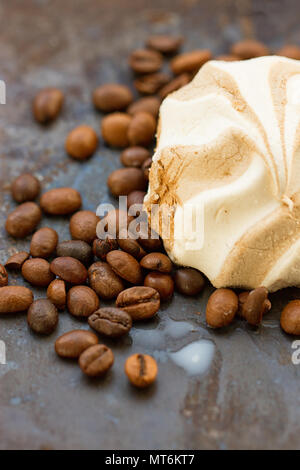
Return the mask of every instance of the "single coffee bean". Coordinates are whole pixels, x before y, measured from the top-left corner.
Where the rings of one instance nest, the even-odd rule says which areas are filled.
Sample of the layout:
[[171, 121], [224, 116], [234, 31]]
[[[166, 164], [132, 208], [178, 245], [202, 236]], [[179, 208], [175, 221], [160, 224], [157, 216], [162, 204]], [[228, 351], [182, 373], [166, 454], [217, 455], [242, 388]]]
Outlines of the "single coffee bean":
[[236, 56], [232, 54], [222, 54], [220, 55], [216, 57], [215, 56], [215, 60], [220, 60], [228, 62], [236, 61], [240, 59]]
[[135, 239], [131, 238], [122, 238], [122, 233], [120, 233], [118, 241], [119, 246], [121, 249], [135, 258], [139, 260], [144, 257], [147, 254], [144, 250]]
[[63, 93], [59, 89], [55, 88], [46, 88], [39, 91], [35, 97], [33, 103], [33, 113], [36, 121], [42, 124], [46, 124], [56, 119], [60, 112], [63, 104], [64, 98]]
[[145, 287], [150, 287], [158, 291], [161, 301], [165, 301], [169, 300], [172, 296], [174, 292], [174, 281], [170, 275], [158, 272], [151, 272], [145, 277], [144, 284]]
[[137, 91], [142, 94], [149, 95], [156, 94], [160, 88], [164, 87], [168, 83], [169, 83], [171, 79], [169, 75], [161, 72], [157, 73], [149, 74], [140, 76], [134, 81], [134, 85]]
[[87, 271], [85, 267], [81, 262], [74, 258], [70, 257], [59, 257], [54, 259], [50, 265], [50, 269], [54, 274], [62, 279], [67, 282], [77, 285], [84, 284], [87, 278]]
[[[134, 210], [134, 216], [139, 216], [141, 212], [142, 212], [144, 199], [146, 195], [146, 192], [142, 191], [133, 191], [128, 194], [127, 201], [127, 205], [128, 209], [132, 208], [132, 210]], [[137, 205], [135, 208], [131, 207], [134, 206]]]
[[281, 314], [280, 323], [283, 330], [288, 334], [300, 336], [300, 300], [293, 300], [286, 305]]
[[123, 310], [117, 308], [105, 307], [106, 308], [101, 308], [95, 312], [88, 318], [88, 322], [91, 328], [92, 328], [99, 333], [105, 335], [109, 337], [117, 338], [123, 336], [129, 332], [132, 326], [132, 321], [131, 317], [128, 313]]
[[33, 258], [26, 260], [22, 266], [22, 275], [26, 281], [28, 281], [31, 285], [39, 287], [47, 287], [51, 283], [55, 276], [53, 274], [50, 270], [50, 266], [49, 262], [42, 258]]
[[47, 335], [51, 334], [56, 328], [58, 323], [59, 319], [58, 313], [56, 307], [47, 299], [40, 299], [33, 302], [30, 307], [28, 311], [27, 317], [27, 321], [29, 326], [35, 333]]
[[107, 184], [112, 194], [117, 197], [123, 195], [127, 195], [131, 192], [135, 190], [142, 190], [142, 191], [146, 189], [146, 183], [144, 178], [143, 173], [140, 169], [136, 168], [121, 168], [112, 172], [108, 177]]
[[25, 252], [26, 251], [22, 251], [18, 253], [16, 253], [13, 255], [6, 261], [5, 266], [7, 269], [12, 270], [20, 270], [23, 264], [29, 257], [29, 253]]
[[0, 314], [11, 313], [15, 313], [20, 312], [27, 311], [33, 301], [33, 294], [30, 289], [22, 286], [6, 286], [4, 287], [0, 287]]
[[131, 384], [139, 388], [144, 388], [149, 386], [154, 383], [156, 379], [158, 371], [157, 363], [154, 358], [148, 355], [144, 354], [134, 354], [127, 359], [125, 365], [125, 372]]
[[203, 276], [200, 272], [195, 269], [191, 268], [180, 268], [175, 272], [174, 277], [175, 285], [178, 292], [184, 295], [191, 296], [195, 296], [199, 294], [204, 288], [205, 284], [205, 280]]
[[89, 283], [92, 289], [98, 294], [101, 299], [110, 300], [116, 298], [121, 291], [124, 290], [124, 286], [123, 282], [115, 273], [108, 263], [102, 262], [96, 262], [90, 266], [88, 271], [89, 279]]
[[98, 146], [98, 138], [96, 133], [93, 128], [87, 125], [79, 125], [69, 133], [66, 139], [65, 146], [67, 154], [76, 160], [85, 160], [92, 156], [96, 150]]
[[142, 320], [150, 318], [154, 316], [157, 312], [160, 306], [160, 297], [158, 292], [154, 289], [150, 287], [139, 286], [127, 289], [121, 292], [118, 296], [116, 302], [116, 306], [124, 310], [129, 313], [133, 320]]
[[152, 158], [149, 158], [143, 163], [142, 168], [143, 174], [146, 181], [149, 181], [149, 177], [150, 171], [152, 164]]
[[156, 121], [152, 115], [148, 113], [144, 112], [140, 112], [135, 114], [132, 118], [128, 128], [128, 137], [130, 145], [146, 146], [150, 145], [155, 136], [156, 126]]
[[132, 103], [133, 99], [132, 93], [128, 87], [120, 84], [110, 83], [103, 85], [96, 88], [93, 93], [93, 102], [95, 107], [99, 110], [103, 112], [110, 112], [121, 111], [128, 107]]
[[58, 257], [70, 257], [76, 259], [85, 265], [89, 265], [92, 260], [92, 249], [90, 245], [84, 241], [80, 240], [68, 240], [62, 242], [58, 244], [56, 251]]
[[122, 164], [126, 167], [131, 167], [140, 168], [144, 162], [146, 160], [151, 157], [151, 156], [150, 152], [146, 149], [142, 147], [137, 146], [133, 146], [126, 149], [122, 152], [120, 159]]
[[134, 257], [123, 251], [116, 250], [108, 253], [106, 259], [109, 264], [115, 273], [119, 276], [132, 284], [138, 285], [142, 283], [143, 277], [142, 271], [138, 262]]
[[55, 188], [48, 191], [42, 195], [40, 202], [41, 207], [44, 212], [51, 215], [66, 215], [71, 214], [80, 209], [82, 202], [81, 197], [78, 191], [72, 188]]
[[230, 52], [241, 59], [248, 59], [262, 56], [266, 56], [270, 54], [269, 48], [264, 44], [258, 41], [254, 40], [242, 40], [232, 45]]
[[206, 318], [207, 324], [213, 328], [218, 328], [223, 327], [229, 325], [233, 321], [234, 317], [237, 312], [238, 308], [238, 297], [232, 290], [228, 289], [221, 288], [214, 291], [213, 294], [209, 297], [206, 309]]
[[129, 106], [127, 110], [128, 114], [132, 116], [137, 113], [140, 112], [147, 112], [153, 115], [154, 118], [157, 119], [159, 113], [159, 109], [161, 104], [161, 100], [157, 97], [153, 96], [152, 96], [143, 97], [133, 103]]
[[238, 313], [242, 318], [246, 319], [248, 323], [254, 326], [258, 326], [261, 322], [264, 314], [271, 309], [271, 304], [267, 297], [268, 297], [268, 290], [264, 287], [259, 287], [249, 292], [243, 293], [239, 295], [239, 308]]
[[32, 201], [37, 198], [40, 192], [40, 183], [37, 178], [30, 174], [22, 174], [13, 181], [11, 187], [11, 191], [13, 199], [18, 203], [22, 203]]
[[71, 218], [69, 227], [72, 238], [75, 239], [84, 241], [90, 244], [95, 240], [96, 236], [96, 231], [97, 225], [100, 219], [93, 211], [85, 210], [84, 211], [80, 211], [74, 214]]
[[100, 222], [97, 227], [97, 236], [101, 239], [105, 239], [108, 235], [110, 239], [111, 238], [116, 239], [120, 231], [126, 229], [129, 225], [134, 219], [134, 217], [128, 215], [127, 211], [119, 210], [120, 209], [115, 209], [108, 212], [106, 216]]
[[129, 143], [128, 134], [128, 130], [132, 117], [128, 114], [116, 112], [108, 115], [103, 118], [101, 124], [102, 137], [106, 144], [112, 147], [123, 148], [128, 147]]
[[159, 92], [159, 96], [163, 99], [165, 99], [169, 94], [174, 92], [175, 91], [176, 91], [190, 82], [190, 75], [186, 73], [184, 73], [179, 75], [163, 87], [161, 88]]
[[152, 271], [158, 271], [164, 273], [170, 273], [172, 270], [173, 265], [172, 264], [171, 260], [165, 255], [166, 254], [153, 252], [154, 253], [147, 254], [140, 262], [141, 267]]
[[96, 293], [90, 287], [86, 286], [75, 286], [70, 289], [67, 296], [67, 304], [69, 312], [73, 315], [77, 317], [88, 317], [98, 309], [100, 304], [99, 299]]
[[55, 343], [55, 351], [58, 356], [65, 358], [69, 358], [73, 359], [78, 358], [84, 351], [90, 347], [98, 344], [98, 337], [93, 333], [89, 331], [81, 330], [73, 330], [64, 334], [57, 339]]
[[54, 304], [57, 309], [61, 310], [65, 310], [66, 306], [67, 297], [66, 290], [66, 286], [64, 281], [60, 279], [54, 279], [49, 285], [47, 289], [47, 298]]
[[161, 68], [163, 61], [162, 55], [158, 52], [145, 49], [140, 49], [133, 51], [129, 58], [129, 64], [132, 70], [136, 73], [141, 74], [152, 73], [156, 72]]
[[7, 286], [8, 282], [8, 276], [7, 272], [5, 268], [1, 263], [0, 266], [0, 288], [6, 286]]
[[96, 377], [104, 375], [112, 366], [114, 362], [114, 357], [113, 353], [110, 348], [102, 344], [92, 346], [87, 349], [80, 355], [79, 360], [79, 364], [82, 371], [88, 376], [92, 377]]
[[31, 256], [41, 258], [46, 258], [50, 257], [55, 250], [58, 242], [58, 235], [56, 231], [51, 228], [46, 227], [42, 228], [35, 233], [32, 238], [30, 248], [30, 252]]
[[197, 71], [203, 64], [210, 60], [211, 60], [212, 56], [211, 51], [206, 49], [201, 50], [197, 50], [189, 52], [184, 53], [177, 56], [171, 61], [171, 68], [174, 74], [177, 75], [184, 73]]
[[146, 44], [148, 48], [155, 50], [163, 54], [172, 54], [177, 52], [183, 42], [183, 38], [179, 36], [161, 35], [155, 35], [148, 37]]
[[279, 56], [282, 56], [297, 60], [300, 60], [300, 48], [298, 45], [288, 44], [276, 51], [278, 52], [274, 53]]
[[111, 251], [119, 249], [118, 248], [118, 244], [117, 240], [111, 238], [107, 238], [103, 240], [101, 239], [95, 239], [93, 243], [93, 252], [95, 256], [103, 261], [105, 261], [107, 253]]
[[8, 234], [15, 238], [24, 238], [34, 231], [36, 227], [39, 223], [41, 219], [42, 214], [40, 209], [38, 205], [33, 202], [25, 202], [19, 206], [12, 212], [8, 215], [5, 227]]
[[162, 248], [162, 243], [160, 238], [158, 234], [152, 229], [147, 225], [149, 224], [140, 223], [138, 227], [137, 228], [137, 232], [139, 235], [138, 241], [146, 251], [155, 252], [160, 251]]

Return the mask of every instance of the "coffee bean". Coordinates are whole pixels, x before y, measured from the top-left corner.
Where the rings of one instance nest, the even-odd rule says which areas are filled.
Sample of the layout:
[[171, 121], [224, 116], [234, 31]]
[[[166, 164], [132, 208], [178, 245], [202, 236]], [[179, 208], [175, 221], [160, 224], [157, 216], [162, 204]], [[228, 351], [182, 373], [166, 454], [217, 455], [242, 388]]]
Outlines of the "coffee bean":
[[106, 144], [112, 147], [123, 148], [127, 147], [129, 145], [128, 134], [128, 129], [132, 118], [128, 114], [116, 112], [108, 115], [103, 118], [101, 124], [102, 137]]
[[66, 139], [65, 146], [67, 154], [76, 160], [85, 160], [92, 156], [96, 150], [98, 146], [98, 138], [96, 133], [92, 127], [85, 125], [80, 125], [72, 130], [68, 135]]
[[257, 326], [261, 323], [263, 315], [270, 310], [271, 306], [270, 302], [267, 297], [268, 297], [268, 290], [264, 287], [260, 287], [255, 289], [250, 292], [243, 293], [239, 295], [239, 310], [238, 312], [241, 317], [247, 320], [248, 323], [254, 326]]
[[80, 211], [76, 213], [71, 217], [70, 224], [70, 232], [73, 239], [81, 240], [86, 242], [90, 244], [95, 240], [96, 236], [96, 231], [97, 225], [100, 219], [93, 211], [86, 210]]
[[108, 212], [106, 216], [102, 219], [100, 223], [97, 227], [97, 234], [99, 238], [103, 239], [107, 237], [107, 234], [111, 238], [116, 238], [121, 230], [125, 230], [134, 219], [134, 217], [128, 215], [127, 211], [119, 210], [120, 209], [115, 209]]
[[117, 197], [123, 195], [127, 195], [131, 192], [135, 190], [146, 190], [146, 183], [144, 178], [143, 173], [140, 169], [136, 168], [121, 168], [112, 172], [109, 176], [107, 182], [110, 191], [113, 195]]
[[154, 253], [147, 254], [140, 262], [141, 267], [152, 271], [158, 271], [164, 273], [169, 273], [173, 270], [172, 269], [173, 266], [171, 260], [165, 255], [166, 254], [153, 252]]
[[29, 253], [25, 252], [26, 251], [22, 251], [18, 253], [16, 253], [13, 255], [6, 261], [5, 266], [7, 269], [16, 270], [20, 270], [23, 264], [29, 257]]
[[101, 239], [95, 239], [93, 243], [93, 252], [95, 256], [103, 261], [106, 259], [106, 256], [108, 252], [119, 249], [118, 248], [118, 244], [117, 240], [111, 238], [107, 238], [103, 240]]
[[232, 290], [228, 289], [221, 288], [214, 291], [213, 294], [209, 297], [206, 309], [206, 320], [208, 325], [214, 328], [218, 328], [223, 327], [229, 325], [233, 321], [234, 317], [237, 312], [238, 308], [238, 297]]
[[126, 149], [122, 152], [120, 159], [122, 164], [126, 167], [131, 167], [140, 168], [144, 162], [146, 160], [151, 157], [151, 156], [150, 152], [146, 149], [142, 147], [137, 146], [133, 146]]
[[70, 188], [64, 187], [66, 188], [58, 188], [52, 189], [43, 194], [41, 198], [40, 203], [42, 210], [46, 213], [52, 215], [66, 215], [71, 214], [80, 209], [82, 203], [80, 194], [76, 189]]
[[65, 358], [69, 358], [73, 359], [78, 358], [84, 351], [90, 347], [98, 344], [98, 337], [93, 333], [89, 331], [81, 330], [73, 330], [64, 334], [57, 339], [55, 343], [55, 351], [58, 356]]
[[31, 256], [41, 258], [46, 258], [50, 257], [55, 250], [58, 242], [58, 235], [56, 231], [51, 228], [46, 227], [42, 228], [35, 233], [32, 238], [30, 248], [30, 252]]
[[159, 251], [162, 249], [162, 245], [161, 240], [157, 233], [152, 229], [147, 225], [149, 224], [140, 223], [137, 228], [137, 232], [139, 235], [138, 241], [146, 251], [155, 252]]
[[185, 73], [179, 75], [159, 90], [159, 95], [162, 99], [166, 98], [169, 94], [174, 92], [175, 91], [176, 91], [190, 82], [190, 78], [189, 74]]
[[95, 292], [90, 287], [86, 286], [75, 286], [70, 289], [67, 296], [67, 304], [69, 312], [73, 315], [77, 317], [89, 317], [93, 313], [99, 308], [99, 299]]
[[157, 97], [153, 96], [148, 96], [150, 97], [143, 97], [133, 103], [129, 106], [127, 110], [128, 114], [132, 116], [137, 113], [140, 112], [147, 112], [153, 115], [154, 118], [157, 119], [159, 113], [159, 109], [161, 104], [161, 100]]
[[121, 249], [135, 258], [139, 260], [144, 257], [146, 253], [136, 240], [131, 238], [120, 238], [122, 237], [122, 233], [120, 233], [118, 241], [119, 246]]
[[205, 62], [209, 61], [212, 57], [211, 51], [206, 49], [201, 50], [197, 50], [189, 52], [184, 53], [177, 56], [171, 61], [171, 68], [174, 74], [177, 75], [184, 73], [197, 71]]
[[204, 288], [205, 284], [205, 280], [203, 276], [200, 272], [195, 269], [191, 268], [180, 268], [175, 272], [174, 277], [175, 285], [178, 292], [184, 295], [191, 296], [195, 296], [199, 294]]
[[157, 312], [160, 306], [160, 297], [158, 292], [154, 289], [150, 287], [145, 287], [140, 286], [127, 289], [121, 292], [118, 296], [116, 302], [116, 306], [124, 310], [129, 313], [133, 320], [142, 320], [150, 318], [154, 316]]
[[128, 137], [130, 145], [137, 145], [146, 146], [150, 145], [155, 135], [156, 127], [156, 121], [152, 115], [148, 113], [144, 112], [140, 112], [135, 114], [132, 118], [128, 128]]
[[125, 365], [125, 372], [131, 384], [139, 388], [144, 388], [149, 386], [155, 381], [157, 376], [158, 370], [157, 364], [154, 358], [148, 355], [144, 354], [134, 354], [127, 359]]
[[116, 308], [106, 307], [98, 310], [89, 317], [88, 322], [91, 328], [95, 330], [99, 333], [105, 335], [109, 337], [117, 338], [123, 336], [129, 332], [132, 326], [132, 320], [129, 314], [123, 310]]
[[40, 299], [33, 302], [30, 307], [28, 311], [27, 317], [27, 321], [29, 326], [35, 333], [47, 335], [51, 334], [56, 328], [58, 323], [59, 319], [58, 313], [56, 307], [47, 299]]
[[152, 73], [157, 72], [161, 68], [163, 61], [162, 55], [158, 52], [145, 49], [138, 49], [131, 53], [129, 60], [129, 64], [133, 71], [140, 74]]
[[240, 59], [236, 56], [232, 54], [222, 54], [220, 55], [216, 57], [215, 56], [215, 60], [220, 60], [228, 62], [230, 62], [235, 61]]
[[144, 282], [144, 286], [153, 288], [153, 289], [157, 290], [160, 296], [161, 301], [165, 301], [169, 300], [172, 296], [174, 292], [174, 282], [171, 276], [167, 274], [165, 274], [158, 272], [150, 272], [145, 278]]
[[47, 296], [50, 301], [54, 304], [57, 309], [61, 310], [65, 310], [66, 306], [67, 297], [66, 290], [66, 286], [64, 281], [60, 279], [54, 279], [49, 285], [47, 289]]
[[62, 242], [58, 244], [56, 251], [58, 257], [70, 257], [76, 259], [85, 265], [87, 265], [91, 262], [92, 258], [92, 249], [90, 245], [84, 241], [80, 240], [68, 240]]
[[81, 262], [74, 258], [70, 257], [59, 257], [54, 259], [50, 265], [50, 270], [57, 276], [58, 276], [65, 281], [76, 285], [85, 284], [87, 277], [87, 271], [85, 267]]
[[149, 158], [144, 162], [142, 166], [142, 170], [144, 175], [145, 180], [148, 181], [149, 181], [149, 177], [152, 164], [152, 158]]
[[288, 334], [300, 336], [300, 300], [293, 300], [286, 305], [281, 314], [280, 323], [283, 330]]
[[113, 353], [110, 348], [102, 344], [92, 346], [87, 349], [80, 355], [79, 360], [79, 364], [82, 371], [88, 376], [92, 377], [96, 377], [104, 375], [112, 366], [114, 362], [114, 357]]
[[88, 271], [89, 279], [89, 283], [91, 287], [102, 299], [109, 300], [116, 298], [121, 291], [124, 290], [124, 285], [122, 280], [117, 276], [108, 263], [102, 262], [96, 262], [90, 266]]
[[8, 234], [15, 238], [24, 238], [31, 233], [32, 233], [41, 220], [41, 211], [38, 205], [32, 202], [25, 202], [19, 206], [12, 212], [8, 215], [5, 227]]
[[124, 279], [132, 284], [138, 285], [142, 283], [143, 279], [142, 271], [138, 262], [134, 257], [125, 252], [116, 250], [108, 253], [106, 258], [108, 263], [112, 267], [113, 271], [123, 279]]
[[[146, 192], [142, 191], [133, 191], [128, 194], [127, 201], [127, 206], [129, 210], [133, 205], [137, 205], [139, 206], [135, 208], [135, 216], [139, 216], [143, 208], [143, 204], [145, 196], [146, 196]], [[134, 209], [133, 207], [132, 210]]]
[[35, 97], [33, 103], [33, 113], [36, 121], [42, 124], [46, 124], [56, 119], [60, 112], [63, 104], [64, 98], [63, 93], [59, 89], [55, 88], [46, 88], [39, 91]]
[[161, 35], [154, 35], [149, 37], [148, 38], [146, 44], [148, 48], [155, 50], [163, 54], [172, 54], [177, 52], [181, 45], [183, 41], [183, 38], [179, 36]]
[[5, 268], [1, 263], [0, 266], [0, 288], [6, 286], [7, 286], [8, 282], [8, 276], [7, 272]]
[[163, 87], [169, 83], [171, 79], [169, 75], [161, 72], [157, 73], [149, 74], [140, 76], [134, 81], [134, 85], [137, 91], [142, 94], [149, 95], [156, 94], [159, 89]]
[[39, 287], [47, 287], [51, 282], [54, 278], [53, 274], [50, 270], [50, 266], [49, 262], [42, 258], [33, 258], [26, 260], [22, 266], [22, 275], [31, 285]]
[[270, 54], [270, 51], [266, 45], [258, 41], [254, 40], [242, 40], [232, 45], [230, 52], [241, 59], [248, 59], [262, 56], [266, 56]]
[[33, 301], [33, 293], [28, 288], [21, 286], [6, 286], [4, 287], [0, 287], [0, 314], [22, 312], [28, 310]]
[[37, 178], [30, 174], [22, 174], [13, 181], [11, 187], [11, 191], [13, 199], [18, 203], [22, 203], [32, 201], [37, 198], [40, 192], [40, 183]]
[[104, 112], [108, 112], [121, 111], [128, 107], [132, 103], [133, 99], [132, 93], [128, 87], [120, 84], [110, 83], [103, 85], [96, 88], [93, 93], [93, 102], [95, 107], [99, 110]]
[[286, 45], [285, 45], [281, 48], [275, 52], [275, 55], [282, 56], [297, 60], [300, 60], [300, 48], [298, 45], [288, 44]]

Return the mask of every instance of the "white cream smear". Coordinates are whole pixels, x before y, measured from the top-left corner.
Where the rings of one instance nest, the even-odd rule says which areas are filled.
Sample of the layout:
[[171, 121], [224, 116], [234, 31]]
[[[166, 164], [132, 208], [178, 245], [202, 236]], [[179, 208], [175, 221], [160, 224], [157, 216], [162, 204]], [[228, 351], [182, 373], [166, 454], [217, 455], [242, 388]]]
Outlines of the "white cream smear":
[[169, 352], [169, 356], [174, 363], [185, 370], [189, 376], [203, 375], [209, 368], [213, 360], [214, 355], [215, 347], [212, 341], [204, 339], [201, 339], [190, 344], [184, 347], [180, 350], [176, 352], [170, 353]]

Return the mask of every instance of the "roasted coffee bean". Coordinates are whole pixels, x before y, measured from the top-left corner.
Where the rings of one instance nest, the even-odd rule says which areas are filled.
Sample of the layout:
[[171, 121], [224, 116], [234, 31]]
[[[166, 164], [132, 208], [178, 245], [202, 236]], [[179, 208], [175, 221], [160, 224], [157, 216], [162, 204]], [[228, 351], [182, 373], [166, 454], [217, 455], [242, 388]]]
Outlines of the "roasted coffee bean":
[[12, 212], [8, 215], [5, 227], [8, 234], [15, 238], [24, 238], [34, 231], [36, 227], [39, 223], [41, 219], [42, 214], [40, 209], [38, 205], [33, 202], [25, 202], [19, 206]]
[[275, 54], [279, 56], [282, 56], [297, 60], [300, 60], [300, 46], [291, 44], [287, 44], [277, 51]]
[[148, 158], [143, 164], [142, 167], [143, 174], [146, 181], [150, 180], [149, 179], [149, 176], [152, 163], [152, 158]]
[[246, 319], [249, 324], [256, 326], [260, 324], [262, 320], [263, 315], [271, 309], [271, 304], [268, 298], [268, 290], [264, 287], [259, 287], [249, 292], [243, 293], [239, 295], [239, 309], [238, 314], [245, 319]]
[[56, 328], [58, 323], [59, 319], [58, 313], [56, 307], [47, 299], [40, 299], [33, 302], [30, 307], [28, 311], [27, 317], [27, 321], [29, 326], [35, 333], [47, 335], [51, 334]]
[[228, 62], [230, 62], [235, 61], [240, 59], [236, 56], [232, 54], [222, 54], [220, 55], [216, 57], [215, 56], [215, 60], [220, 60]]
[[[137, 207], [134, 216], [136, 215], [136, 216], [140, 215], [141, 210], [142, 211], [144, 199], [146, 195], [146, 192], [142, 191], [133, 191], [129, 193], [127, 199], [127, 206], [129, 210], [133, 205], [137, 205], [140, 207]], [[134, 209], [133, 207], [132, 210]]]
[[42, 210], [46, 213], [52, 215], [66, 215], [71, 214], [80, 209], [82, 202], [81, 197], [78, 191], [72, 188], [65, 187], [63, 188], [58, 188], [52, 189], [43, 194], [41, 198], [40, 203]]
[[153, 271], [158, 271], [164, 273], [170, 273], [172, 270], [173, 265], [172, 264], [171, 260], [165, 254], [157, 252], [158, 253], [154, 252], [153, 253], [147, 254], [140, 262], [141, 267]]
[[108, 212], [107, 214], [101, 221], [97, 228], [97, 234], [99, 238], [103, 239], [108, 236], [115, 239], [118, 235], [120, 231], [127, 228], [134, 219], [134, 217], [128, 215], [127, 211], [119, 210], [120, 209], [115, 209]]
[[71, 218], [69, 227], [72, 238], [75, 239], [84, 241], [90, 244], [95, 240], [96, 236], [96, 231], [97, 225], [100, 219], [93, 211], [85, 210], [84, 211], [80, 211], [74, 214]]
[[237, 312], [238, 308], [238, 297], [232, 290], [228, 289], [221, 288], [214, 291], [213, 294], [209, 297], [206, 309], [206, 320], [208, 325], [214, 328], [218, 328], [223, 327], [229, 325], [233, 321], [234, 317]]
[[148, 37], [146, 44], [148, 48], [155, 50], [163, 54], [173, 54], [177, 52], [183, 42], [183, 38], [181, 36], [161, 35], [155, 35]]
[[85, 160], [92, 156], [96, 150], [98, 146], [98, 138], [96, 133], [93, 128], [87, 125], [80, 125], [72, 130], [68, 135], [66, 139], [65, 146], [67, 154], [76, 160]]
[[162, 55], [158, 52], [145, 49], [138, 49], [131, 53], [129, 60], [129, 64], [133, 71], [140, 74], [152, 73], [156, 72], [161, 68], [163, 61]]
[[96, 377], [104, 375], [112, 366], [114, 362], [114, 357], [113, 353], [110, 348], [102, 344], [92, 346], [87, 349], [80, 355], [79, 360], [79, 364], [82, 371], [88, 376], [92, 377]]
[[109, 83], [98, 87], [94, 90], [93, 95], [93, 102], [95, 107], [99, 110], [103, 112], [110, 112], [121, 111], [128, 107], [132, 103], [133, 99], [132, 93], [128, 87], [120, 84]]
[[151, 155], [149, 151], [143, 147], [135, 146], [125, 149], [122, 153], [120, 159], [122, 164], [126, 167], [130, 167], [141, 168], [141, 167], [145, 160], [146, 160], [151, 157]]
[[178, 90], [179, 89], [190, 82], [190, 78], [189, 74], [185, 73], [179, 75], [163, 87], [161, 88], [159, 92], [159, 96], [163, 99], [165, 98], [171, 93]]
[[91, 328], [100, 333], [109, 337], [117, 338], [123, 336], [129, 332], [132, 326], [132, 321], [131, 317], [128, 313], [123, 310], [117, 308], [105, 307], [98, 310], [89, 317], [88, 322]]
[[66, 306], [67, 297], [66, 290], [66, 286], [64, 281], [60, 279], [54, 279], [49, 285], [47, 289], [47, 296], [50, 301], [54, 304], [57, 309], [61, 310], [65, 310]]
[[134, 257], [123, 251], [116, 250], [108, 253], [106, 258], [108, 263], [116, 274], [130, 283], [138, 285], [142, 283], [143, 279], [142, 271], [138, 262]]
[[205, 284], [205, 280], [203, 276], [200, 272], [195, 269], [191, 268], [180, 268], [175, 272], [174, 277], [175, 285], [178, 292], [185, 295], [190, 296], [195, 296], [199, 294], [204, 288]]
[[64, 98], [63, 93], [59, 89], [55, 88], [46, 88], [39, 91], [35, 97], [33, 103], [33, 113], [35, 118], [38, 123], [46, 124], [56, 119], [60, 112], [63, 104]]
[[29, 253], [25, 252], [26, 251], [22, 251], [18, 253], [16, 253], [9, 258], [5, 264], [5, 266], [7, 269], [16, 270], [20, 270], [23, 264], [29, 257]]
[[128, 253], [135, 258], [139, 260], [144, 257], [147, 254], [144, 250], [135, 239], [131, 238], [121, 238], [126, 236], [125, 235], [125, 234], [120, 233], [118, 241], [119, 247], [124, 251]]
[[33, 301], [33, 293], [28, 288], [21, 286], [6, 286], [4, 287], [0, 287], [0, 314], [11, 313], [15, 313], [20, 312], [27, 311]]
[[31, 285], [39, 287], [47, 287], [51, 282], [54, 278], [53, 274], [50, 270], [50, 266], [49, 262], [42, 258], [33, 258], [26, 260], [22, 266], [22, 275], [26, 281], [28, 281]]
[[37, 198], [40, 192], [40, 183], [37, 178], [30, 174], [22, 174], [13, 181], [11, 187], [11, 191], [13, 199], [18, 203], [22, 203], [32, 201]]
[[30, 248], [30, 252], [31, 256], [41, 258], [46, 258], [50, 257], [55, 250], [58, 242], [58, 235], [56, 231], [51, 228], [46, 227], [42, 228], [35, 233], [32, 238]]
[[50, 265], [50, 268], [53, 273], [65, 281], [76, 285], [85, 284], [87, 277], [87, 271], [85, 267], [81, 262], [74, 258], [70, 257], [59, 257], [54, 259]]
[[143, 97], [133, 103], [128, 107], [127, 112], [132, 116], [137, 113], [140, 112], [147, 112], [153, 115], [154, 118], [157, 119], [159, 113], [159, 109], [161, 104], [161, 100], [158, 97], [154, 96], [151, 96], [147, 97]]
[[89, 331], [81, 330], [73, 330], [64, 334], [57, 339], [55, 343], [55, 351], [59, 357], [68, 358], [74, 359], [79, 357], [86, 349], [99, 343], [98, 338], [95, 334]]
[[154, 358], [148, 355], [144, 354], [134, 354], [127, 359], [125, 365], [125, 372], [131, 384], [139, 388], [144, 388], [150, 386], [155, 381], [157, 376], [158, 370], [157, 364]]
[[7, 286], [8, 282], [8, 276], [7, 272], [5, 268], [1, 263], [0, 266], [0, 288], [6, 286]]
[[161, 301], [165, 301], [169, 300], [172, 296], [174, 292], [174, 281], [170, 275], [158, 272], [151, 272], [145, 277], [144, 284], [145, 287], [150, 287], [158, 291]]
[[121, 291], [124, 290], [124, 285], [122, 280], [117, 276], [108, 263], [104, 262], [96, 262], [90, 266], [88, 271], [89, 279], [89, 283], [91, 287], [102, 299], [109, 300], [116, 298]]
[[130, 145], [136, 146], [146, 146], [150, 145], [155, 136], [156, 126], [156, 121], [152, 115], [148, 113], [144, 112], [140, 112], [135, 114], [132, 118], [128, 128], [128, 137]]
[[107, 238], [103, 240], [101, 239], [95, 239], [93, 243], [93, 252], [96, 257], [103, 261], [106, 259], [106, 256], [109, 251], [112, 251], [118, 249], [118, 244], [117, 240], [111, 238]]
[[232, 45], [230, 52], [241, 59], [248, 59], [262, 56], [266, 56], [270, 54], [269, 48], [264, 44], [258, 41], [254, 40], [242, 40]]
[[137, 232], [139, 235], [138, 241], [146, 251], [155, 252], [159, 251], [162, 249], [162, 245], [161, 240], [156, 232], [147, 225], [149, 224], [140, 223], [138, 227], [137, 228]]
[[300, 336], [300, 300], [293, 300], [286, 305], [281, 314], [280, 323], [283, 330], [288, 334]]
[[102, 137], [106, 144], [112, 147], [124, 148], [129, 146], [128, 130], [132, 117], [128, 114], [116, 112], [108, 115], [103, 118], [101, 124]]
[[76, 259], [85, 265], [89, 265], [92, 260], [92, 249], [90, 245], [84, 241], [80, 240], [68, 240], [62, 242], [58, 244], [56, 251], [58, 257], [70, 257]]
[[67, 296], [67, 304], [69, 312], [73, 315], [77, 317], [88, 317], [98, 309], [100, 304], [99, 299], [96, 293], [90, 287], [86, 286], [75, 286], [70, 289]]
[[121, 168], [112, 172], [109, 176], [107, 182], [110, 191], [113, 195], [117, 197], [123, 195], [127, 195], [131, 192], [135, 190], [146, 190], [146, 183], [144, 178], [143, 173], [140, 169], [136, 168]]
[[116, 302], [117, 307], [122, 309], [129, 313], [133, 320], [142, 320], [150, 318], [154, 316], [157, 312], [160, 306], [160, 297], [158, 292], [154, 289], [150, 287], [139, 286], [127, 289], [121, 292], [118, 296]]
[[171, 61], [171, 69], [175, 75], [179, 75], [184, 73], [193, 72], [197, 71], [201, 66], [212, 58], [211, 50], [204, 49], [202, 50], [197, 50], [189, 52], [184, 53], [177, 56]]
[[164, 87], [168, 83], [170, 82], [171, 78], [169, 75], [161, 72], [156, 73], [139, 76], [134, 82], [134, 85], [137, 91], [142, 94], [149, 95], [156, 94], [160, 88]]

